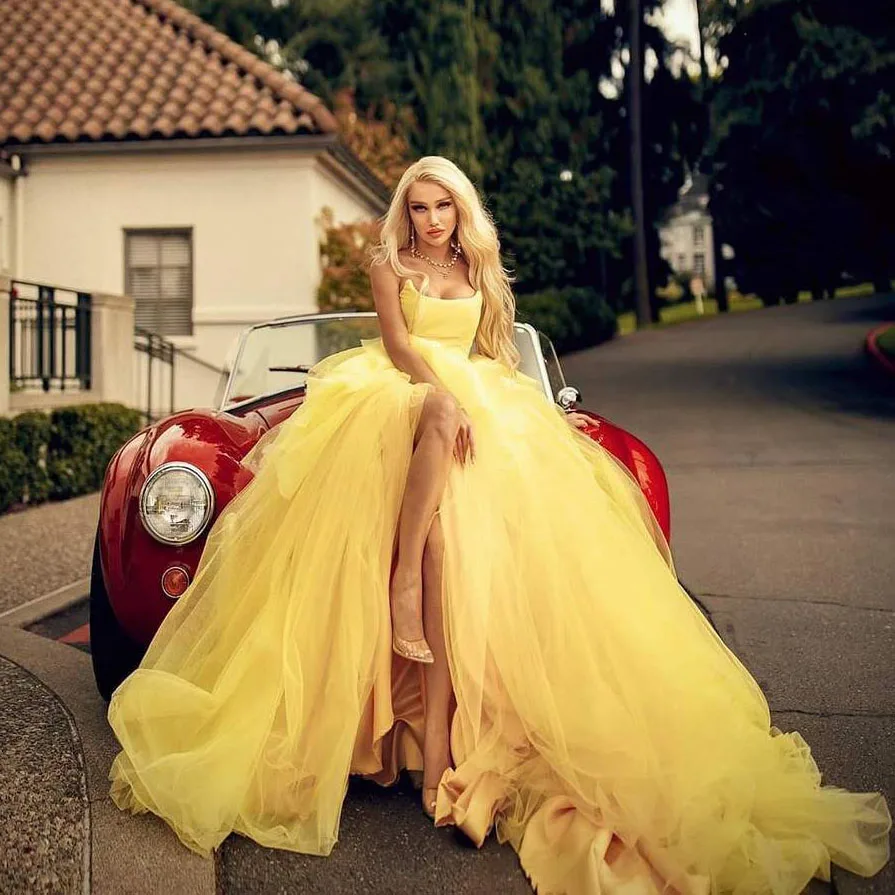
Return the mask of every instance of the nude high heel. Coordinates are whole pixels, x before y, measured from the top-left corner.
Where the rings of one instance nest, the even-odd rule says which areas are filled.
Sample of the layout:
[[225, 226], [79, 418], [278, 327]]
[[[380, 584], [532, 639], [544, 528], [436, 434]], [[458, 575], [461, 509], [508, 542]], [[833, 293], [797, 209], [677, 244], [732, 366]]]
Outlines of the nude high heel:
[[[394, 652], [407, 660], [427, 664], [434, 664], [435, 658], [425, 638], [410, 640], [402, 638], [395, 633], [394, 626], [394, 620], [392, 616], [392, 647]], [[423, 598], [420, 594], [420, 606]]]
[[433, 664], [435, 660], [434, 655], [425, 639], [411, 640], [406, 640], [393, 633], [392, 647], [394, 652], [406, 659], [424, 664]]
[[424, 813], [431, 819], [435, 820], [438, 787], [422, 787], [422, 805]]

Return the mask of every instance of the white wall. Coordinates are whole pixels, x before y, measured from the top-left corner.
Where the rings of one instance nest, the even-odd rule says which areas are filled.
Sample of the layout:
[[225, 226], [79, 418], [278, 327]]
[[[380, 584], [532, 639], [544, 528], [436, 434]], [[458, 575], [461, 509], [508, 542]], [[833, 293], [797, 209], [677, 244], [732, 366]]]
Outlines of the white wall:
[[[314, 312], [320, 275], [318, 215], [323, 205], [332, 206], [338, 220], [372, 219], [380, 210], [374, 209], [311, 151], [292, 148], [106, 153], [30, 157], [26, 198], [23, 278], [85, 290], [120, 294], [124, 292], [124, 230], [135, 228], [192, 228], [193, 240], [194, 337], [173, 340], [205, 361], [221, 366], [234, 339], [246, 326], [275, 316]], [[178, 361], [176, 404], [180, 406], [209, 403], [213, 396], [209, 373], [183, 359]]]
[[0, 175], [0, 273], [10, 273], [12, 268], [12, 254], [13, 248], [12, 237], [13, 219], [12, 196], [12, 180], [7, 177]]

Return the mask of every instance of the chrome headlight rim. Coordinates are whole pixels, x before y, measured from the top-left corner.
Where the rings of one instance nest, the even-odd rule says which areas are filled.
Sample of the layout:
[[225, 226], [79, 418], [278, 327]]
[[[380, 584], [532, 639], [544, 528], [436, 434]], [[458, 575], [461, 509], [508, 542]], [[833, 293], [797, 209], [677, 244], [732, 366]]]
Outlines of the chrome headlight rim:
[[[198, 467], [193, 464], [182, 461], [172, 461], [161, 465], [148, 476], [141, 489], [139, 497], [139, 511], [141, 522], [145, 531], [158, 542], [168, 546], [183, 546], [191, 543], [203, 535], [214, 512], [215, 506], [215, 493], [208, 476]], [[146, 502], [150, 489], [157, 479], [171, 471], [181, 471], [192, 475], [201, 486], [206, 496], [206, 507], [200, 523], [193, 533], [179, 538], [167, 538], [160, 535], [147, 523]]]

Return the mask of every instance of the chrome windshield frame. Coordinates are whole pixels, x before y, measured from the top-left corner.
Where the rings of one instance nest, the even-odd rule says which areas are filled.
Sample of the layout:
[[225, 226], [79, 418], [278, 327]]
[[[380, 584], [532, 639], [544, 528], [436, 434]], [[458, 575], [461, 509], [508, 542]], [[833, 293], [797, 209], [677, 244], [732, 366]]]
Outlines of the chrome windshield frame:
[[[377, 317], [376, 311], [350, 311], [348, 312], [330, 312], [295, 315], [262, 322], [246, 328], [241, 334], [239, 344], [227, 377], [227, 381], [218, 410], [238, 408], [241, 404], [274, 396], [279, 392], [271, 392], [255, 396], [245, 401], [228, 404], [228, 398], [247, 343], [252, 333], [261, 329], [278, 328], [330, 320], [373, 318]], [[515, 334], [524, 333], [531, 341], [534, 349], [538, 378], [545, 394], [551, 401], [555, 401], [542, 351], [539, 332], [532, 325], [516, 321], [514, 325]]]

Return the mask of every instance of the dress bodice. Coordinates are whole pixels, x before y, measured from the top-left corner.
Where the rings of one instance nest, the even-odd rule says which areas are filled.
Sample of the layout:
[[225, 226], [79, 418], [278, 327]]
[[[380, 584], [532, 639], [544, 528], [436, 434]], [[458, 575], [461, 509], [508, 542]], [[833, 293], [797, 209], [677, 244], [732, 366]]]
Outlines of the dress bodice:
[[468, 354], [472, 347], [480, 320], [482, 305], [482, 293], [478, 289], [472, 296], [449, 299], [438, 299], [420, 292], [411, 279], [406, 279], [400, 291], [400, 300], [408, 330], [413, 335], [423, 338], [435, 340], [445, 345], [459, 348]]

